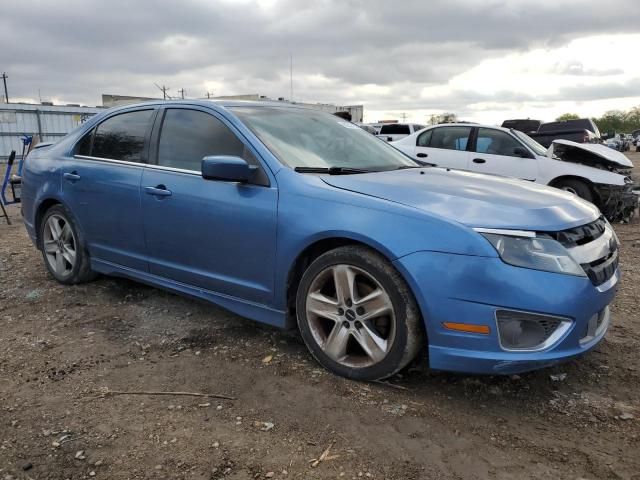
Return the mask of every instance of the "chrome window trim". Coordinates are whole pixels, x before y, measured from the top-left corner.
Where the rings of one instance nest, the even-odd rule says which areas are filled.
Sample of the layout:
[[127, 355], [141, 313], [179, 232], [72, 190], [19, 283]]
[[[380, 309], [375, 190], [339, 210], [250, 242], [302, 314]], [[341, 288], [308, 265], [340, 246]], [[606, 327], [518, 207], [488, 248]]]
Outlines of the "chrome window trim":
[[167, 171], [186, 174], [201, 176], [202, 175], [201, 171], [197, 171], [185, 169], [181, 169], [176, 167], [170, 167], [152, 164], [148, 164], [144, 166], [151, 169]]
[[[574, 324], [573, 320], [568, 318], [555, 315], [550, 315], [526, 311], [507, 308], [496, 308], [494, 311], [494, 318], [499, 345], [502, 350], [515, 353], [529, 353], [542, 351], [552, 347], [561, 340]], [[507, 348], [502, 345], [497, 313], [499, 311], [509, 311], [523, 313], [534, 316], [539, 316], [549, 318], [554, 318], [560, 320], [560, 323], [556, 329], [544, 342], [533, 348], [525, 348], [521, 349]]]
[[97, 157], [85, 155], [75, 154], [73, 158], [79, 159], [83, 159], [96, 161], [112, 163], [130, 166], [143, 167], [148, 165], [142, 162], [134, 162], [105, 158], [101, 157]]
[[73, 158], [90, 160], [116, 164], [128, 166], [133, 166], [168, 171], [179, 173], [201, 176], [201, 172], [197, 171], [175, 168], [162, 166], [139, 162], [132, 162], [113, 159], [98, 157], [89, 156], [76, 154]]
[[537, 233], [532, 231], [519, 230], [499, 229], [485, 228], [478, 227], [472, 229], [479, 233], [483, 233], [501, 235], [518, 237], [535, 238]]

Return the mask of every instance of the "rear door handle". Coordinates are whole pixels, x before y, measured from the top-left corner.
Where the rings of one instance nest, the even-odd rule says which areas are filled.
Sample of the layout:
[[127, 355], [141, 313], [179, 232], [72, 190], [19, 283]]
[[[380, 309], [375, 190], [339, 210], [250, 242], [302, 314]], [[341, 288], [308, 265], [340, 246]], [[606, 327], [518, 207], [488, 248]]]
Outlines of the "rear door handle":
[[77, 172], [73, 171], [75, 172], [68, 173], [68, 172], [63, 174], [63, 178], [68, 181], [72, 183], [80, 180], [81, 178], [81, 176], [77, 174]]
[[428, 157], [428, 154], [426, 153], [424, 153], [420, 152], [422, 153], [417, 153], [416, 157], [417, 156], [419, 158], [424, 158]]
[[481, 158], [477, 158], [473, 159], [473, 162], [479, 164], [487, 163], [486, 162], [486, 160]]
[[163, 185], [159, 185], [155, 187], [153, 187], [149, 186], [145, 188], [145, 193], [149, 194], [150, 195], [161, 197], [171, 196], [172, 192], [169, 190]]

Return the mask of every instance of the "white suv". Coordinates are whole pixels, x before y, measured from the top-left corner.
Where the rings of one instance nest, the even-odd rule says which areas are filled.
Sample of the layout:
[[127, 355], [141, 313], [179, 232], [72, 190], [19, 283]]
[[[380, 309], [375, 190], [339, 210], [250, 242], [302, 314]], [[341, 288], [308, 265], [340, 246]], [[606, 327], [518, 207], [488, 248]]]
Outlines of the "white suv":
[[605, 215], [612, 220], [624, 220], [630, 218], [638, 203], [638, 197], [631, 192], [632, 182], [629, 175], [633, 164], [625, 155], [599, 144], [580, 144], [566, 140], [555, 140], [548, 150], [527, 135], [517, 130], [472, 124], [448, 124], [425, 128], [390, 144], [416, 160], [443, 167], [518, 178], [556, 187], [573, 193], [599, 206]]

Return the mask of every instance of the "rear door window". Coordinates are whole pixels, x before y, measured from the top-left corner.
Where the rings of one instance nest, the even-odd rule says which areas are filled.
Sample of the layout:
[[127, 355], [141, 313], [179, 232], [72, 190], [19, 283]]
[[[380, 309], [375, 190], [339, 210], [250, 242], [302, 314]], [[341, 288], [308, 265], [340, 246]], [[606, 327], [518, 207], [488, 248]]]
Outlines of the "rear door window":
[[[150, 109], [140, 111], [128, 112], [111, 117], [98, 125], [93, 138], [93, 145], [91, 149], [91, 156], [102, 158], [133, 162], [144, 162], [145, 140], [154, 111]], [[81, 145], [81, 149], [86, 148]]]
[[468, 141], [471, 131], [471, 127], [440, 127], [430, 130], [432, 132], [428, 146], [432, 148], [438, 148], [443, 149], [464, 151], [467, 147]]

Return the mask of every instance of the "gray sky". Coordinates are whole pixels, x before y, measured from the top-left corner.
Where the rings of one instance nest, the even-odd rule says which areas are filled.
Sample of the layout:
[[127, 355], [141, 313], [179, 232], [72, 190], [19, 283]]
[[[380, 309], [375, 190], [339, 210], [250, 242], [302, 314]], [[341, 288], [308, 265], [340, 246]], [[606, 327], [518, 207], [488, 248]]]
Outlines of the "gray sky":
[[573, 0], [444, 0], [365, 1], [345, 0], [183, 0], [35, 1], [23, 0], [4, 3], [0, 17], [0, 70], [8, 73], [11, 99], [38, 100], [38, 89], [43, 99], [64, 103], [100, 104], [100, 93], [158, 96], [154, 83], [168, 85], [172, 94], [184, 87], [188, 97], [250, 93], [289, 97], [289, 54], [293, 54], [294, 100], [365, 105], [366, 121], [398, 117], [404, 112], [412, 121], [422, 121], [431, 113], [451, 111], [469, 120], [497, 123], [508, 117], [529, 117], [549, 120], [566, 111], [593, 116], [614, 108], [627, 109], [640, 103], [640, 7], [636, 0], [583, 1]]

